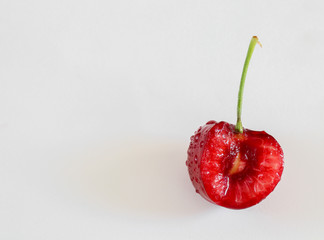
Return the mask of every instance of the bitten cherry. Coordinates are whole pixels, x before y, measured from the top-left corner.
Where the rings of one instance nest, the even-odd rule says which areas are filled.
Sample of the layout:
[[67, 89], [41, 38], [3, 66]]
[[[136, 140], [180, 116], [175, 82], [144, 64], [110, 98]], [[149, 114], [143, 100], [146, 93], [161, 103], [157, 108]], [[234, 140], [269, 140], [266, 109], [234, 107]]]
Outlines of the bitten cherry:
[[242, 127], [241, 116], [243, 90], [248, 67], [252, 54], [257, 43], [261, 45], [255, 35], [250, 43], [243, 70], [238, 98], [237, 117], [237, 121], [236, 125], [223, 122], [210, 121], [198, 129], [192, 137], [188, 151], [188, 158], [186, 162], [191, 180], [197, 192], [208, 201], [224, 207], [235, 209], [241, 209], [253, 206], [261, 201], [269, 195], [280, 181], [284, 166], [282, 149], [277, 141], [270, 135], [263, 131], [253, 131]]

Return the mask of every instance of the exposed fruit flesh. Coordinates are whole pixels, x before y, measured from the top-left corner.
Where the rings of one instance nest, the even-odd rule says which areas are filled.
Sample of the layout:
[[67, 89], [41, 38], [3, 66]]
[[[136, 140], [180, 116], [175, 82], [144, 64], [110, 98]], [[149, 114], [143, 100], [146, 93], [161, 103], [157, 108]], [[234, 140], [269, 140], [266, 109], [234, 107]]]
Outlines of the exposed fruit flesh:
[[209, 121], [205, 126], [199, 128], [195, 135], [191, 137], [191, 142], [188, 151], [188, 157], [187, 164], [191, 180], [197, 192], [209, 201], [225, 207], [239, 209], [249, 207], [258, 203], [271, 193], [279, 181], [283, 170], [283, 152], [277, 141], [271, 136], [263, 131], [254, 131], [246, 129], [241, 134], [236, 132], [234, 125], [224, 122]]

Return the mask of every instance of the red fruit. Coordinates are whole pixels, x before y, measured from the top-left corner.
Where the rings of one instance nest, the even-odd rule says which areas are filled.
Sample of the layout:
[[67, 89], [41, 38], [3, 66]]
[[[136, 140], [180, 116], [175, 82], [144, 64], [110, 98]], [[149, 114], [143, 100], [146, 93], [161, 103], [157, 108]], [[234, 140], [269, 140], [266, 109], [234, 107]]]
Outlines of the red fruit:
[[241, 120], [242, 97], [247, 70], [255, 45], [259, 43], [258, 38], [254, 36], [251, 41], [245, 62], [242, 75], [238, 99], [237, 118], [237, 123], [234, 125], [224, 122], [209, 121], [203, 126], [198, 129], [192, 137], [188, 151], [188, 158], [186, 164], [188, 167], [190, 178], [197, 192], [207, 200], [211, 202], [227, 208], [240, 209], [249, 207], [258, 203], [269, 195], [274, 189], [280, 180], [283, 170], [283, 152], [278, 142], [270, 135], [263, 131], [254, 131], [243, 128]]
[[197, 192], [207, 200], [211, 202], [227, 208], [240, 209], [249, 207], [258, 203], [266, 197], [272, 192], [279, 181], [283, 170], [283, 152], [277, 141], [270, 135], [263, 131], [255, 131], [244, 129], [242, 134], [237, 132], [234, 125], [224, 122], [209, 121], [205, 126], [199, 128], [195, 135], [191, 137], [191, 142], [188, 151], [188, 157], [187, 164], [191, 180]]

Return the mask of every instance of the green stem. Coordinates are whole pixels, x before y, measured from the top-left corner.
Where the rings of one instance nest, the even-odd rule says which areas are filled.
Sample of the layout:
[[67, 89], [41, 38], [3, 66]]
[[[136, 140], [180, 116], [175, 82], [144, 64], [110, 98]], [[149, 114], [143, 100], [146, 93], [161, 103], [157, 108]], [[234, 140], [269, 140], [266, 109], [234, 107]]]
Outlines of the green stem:
[[259, 44], [262, 48], [262, 46], [257, 37], [255, 36], [253, 36], [250, 43], [245, 61], [241, 78], [240, 86], [238, 96], [237, 115], [237, 121], [236, 125], [235, 130], [240, 133], [243, 133], [243, 128], [241, 119], [242, 107], [243, 93], [245, 82], [246, 77], [249, 64], [251, 58], [256, 44]]

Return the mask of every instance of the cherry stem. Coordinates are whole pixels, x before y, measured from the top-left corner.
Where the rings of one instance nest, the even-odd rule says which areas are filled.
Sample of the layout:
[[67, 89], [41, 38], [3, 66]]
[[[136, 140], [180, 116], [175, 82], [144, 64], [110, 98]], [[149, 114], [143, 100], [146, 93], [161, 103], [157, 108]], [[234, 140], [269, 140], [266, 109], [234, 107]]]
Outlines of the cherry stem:
[[245, 82], [246, 77], [249, 64], [251, 58], [256, 44], [259, 44], [262, 48], [262, 46], [257, 37], [255, 36], [253, 36], [250, 42], [250, 43], [246, 57], [241, 78], [241, 79], [238, 96], [237, 113], [237, 122], [235, 128], [236, 131], [240, 133], [243, 133], [243, 128], [241, 119], [242, 107], [243, 93]]

